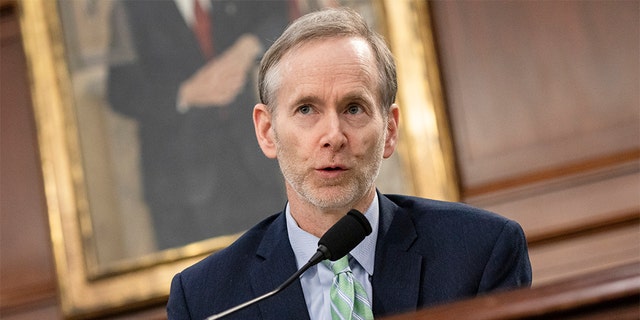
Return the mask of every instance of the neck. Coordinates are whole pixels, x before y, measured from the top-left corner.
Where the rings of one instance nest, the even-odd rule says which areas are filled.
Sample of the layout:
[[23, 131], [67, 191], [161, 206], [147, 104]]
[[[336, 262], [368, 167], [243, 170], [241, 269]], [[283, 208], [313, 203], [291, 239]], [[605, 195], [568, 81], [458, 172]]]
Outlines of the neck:
[[355, 209], [364, 213], [369, 207], [375, 196], [375, 187], [374, 187], [354, 203], [341, 208], [320, 208], [302, 199], [296, 194], [292, 195], [288, 187], [287, 189], [288, 197], [291, 214], [298, 225], [301, 229], [319, 238], [351, 209]]

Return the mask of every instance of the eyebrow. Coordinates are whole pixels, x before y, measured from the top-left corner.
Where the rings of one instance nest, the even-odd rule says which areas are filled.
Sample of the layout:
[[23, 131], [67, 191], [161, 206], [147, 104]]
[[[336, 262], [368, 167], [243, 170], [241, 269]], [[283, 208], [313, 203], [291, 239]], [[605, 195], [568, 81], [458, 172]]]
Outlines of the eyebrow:
[[[339, 102], [343, 103], [344, 102], [353, 101], [365, 103], [375, 105], [375, 98], [369, 94], [367, 94], [365, 90], [356, 90], [349, 92], [345, 95], [341, 96]], [[312, 94], [308, 95], [305, 95], [301, 97], [294, 100], [294, 105], [297, 106], [305, 104], [319, 104], [322, 100], [319, 96]]]
[[352, 101], [365, 102], [369, 104], [375, 104], [375, 97], [372, 96], [365, 91], [363, 89], [362, 91], [358, 90], [358, 91], [348, 93], [348, 94], [344, 96], [341, 100], [346, 101]]
[[318, 104], [321, 100], [319, 96], [315, 95], [305, 95], [301, 97], [296, 99], [293, 104], [295, 106], [297, 106], [305, 104]]

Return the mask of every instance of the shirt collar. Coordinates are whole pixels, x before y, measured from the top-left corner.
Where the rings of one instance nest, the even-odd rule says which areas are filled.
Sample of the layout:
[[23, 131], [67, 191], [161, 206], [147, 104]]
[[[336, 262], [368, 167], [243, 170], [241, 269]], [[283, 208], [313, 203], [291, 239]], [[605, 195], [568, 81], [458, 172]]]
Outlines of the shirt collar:
[[[355, 260], [362, 266], [369, 275], [373, 275], [374, 270], [375, 252], [378, 232], [379, 214], [378, 196], [377, 192], [370, 206], [364, 213], [372, 228], [372, 232], [357, 246], [350, 253]], [[287, 225], [287, 229], [289, 240], [295, 255], [297, 264], [299, 268], [306, 264], [316, 251], [319, 238], [301, 229], [297, 224], [291, 214], [289, 205], [288, 203], [285, 210]]]

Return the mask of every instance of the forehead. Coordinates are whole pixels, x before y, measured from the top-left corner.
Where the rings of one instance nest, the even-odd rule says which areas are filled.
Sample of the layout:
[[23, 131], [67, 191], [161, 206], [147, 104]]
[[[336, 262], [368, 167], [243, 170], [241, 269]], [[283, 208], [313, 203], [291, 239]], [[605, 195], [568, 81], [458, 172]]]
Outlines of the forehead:
[[365, 40], [357, 37], [336, 37], [316, 39], [306, 42], [292, 49], [283, 56], [280, 62], [279, 70], [283, 84], [288, 83], [328, 81], [337, 82], [352, 81], [359, 81], [367, 85], [373, 85], [376, 78], [376, 63], [371, 47]]

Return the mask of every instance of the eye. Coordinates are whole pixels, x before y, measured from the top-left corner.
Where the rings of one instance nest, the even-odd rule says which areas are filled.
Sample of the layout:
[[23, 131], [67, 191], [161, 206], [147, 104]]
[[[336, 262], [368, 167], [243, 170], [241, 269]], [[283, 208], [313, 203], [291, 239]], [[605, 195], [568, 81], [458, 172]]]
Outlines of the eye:
[[357, 105], [349, 105], [346, 111], [347, 111], [348, 114], [355, 115], [360, 113], [364, 110], [363, 109], [361, 106]]
[[297, 111], [302, 114], [310, 114], [312, 110], [311, 106], [307, 105], [302, 105], [298, 107]]

